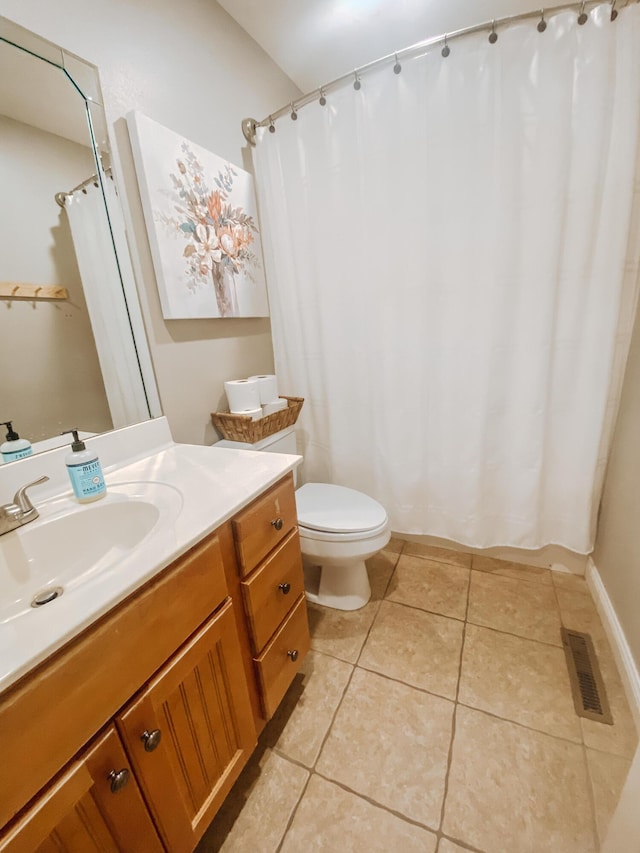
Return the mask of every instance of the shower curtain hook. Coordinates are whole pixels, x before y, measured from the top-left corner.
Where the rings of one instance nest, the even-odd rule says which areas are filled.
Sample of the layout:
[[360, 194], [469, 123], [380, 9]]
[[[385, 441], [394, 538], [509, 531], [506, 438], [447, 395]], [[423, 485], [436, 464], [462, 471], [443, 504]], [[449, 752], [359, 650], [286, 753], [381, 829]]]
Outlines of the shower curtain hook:
[[325, 94], [325, 93], [322, 87], [319, 91], [320, 93], [319, 103], [321, 106], [325, 106], [327, 102]]
[[447, 58], [450, 54], [450, 49], [447, 42], [447, 34], [445, 34], [444, 37], [444, 45], [442, 49], [441, 54], [443, 58]]
[[588, 20], [588, 15], [585, 11], [585, 6], [586, 0], [582, 0], [581, 8], [580, 13], [577, 20], [578, 25], [583, 26]]
[[357, 70], [354, 71], [354, 76], [355, 80], [354, 81], [353, 88], [357, 91], [361, 89], [361, 85], [360, 78], [359, 78]]
[[393, 70], [396, 75], [401, 73], [402, 67], [398, 60], [398, 57], [396, 53], [395, 55], [395, 63], [393, 67]]
[[612, 0], [611, 4], [610, 21], [614, 22], [618, 16], [618, 12], [616, 8], [616, 0]]
[[537, 28], [538, 32], [542, 33], [546, 30], [547, 26], [547, 22], [545, 21], [544, 14], [544, 9], [541, 9], [541, 18], [537, 26]]
[[496, 43], [498, 39], [498, 35], [495, 30], [495, 19], [493, 19], [491, 32], [488, 38], [489, 43], [494, 44]]
[[274, 134], [276, 130], [272, 116], [270, 114], [269, 119], [269, 132]]
[[296, 121], [298, 117], [298, 115], [294, 107], [294, 103], [292, 102], [290, 106], [291, 106], [291, 120]]

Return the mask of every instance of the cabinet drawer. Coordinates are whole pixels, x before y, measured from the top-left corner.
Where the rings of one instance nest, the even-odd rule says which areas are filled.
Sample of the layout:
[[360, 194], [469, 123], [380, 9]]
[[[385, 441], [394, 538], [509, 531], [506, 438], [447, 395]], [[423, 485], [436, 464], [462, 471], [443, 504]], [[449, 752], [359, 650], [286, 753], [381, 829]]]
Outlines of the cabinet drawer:
[[254, 652], [259, 653], [303, 592], [304, 586], [299, 538], [298, 532], [294, 529], [285, 541], [274, 550], [259, 569], [241, 584], [245, 601], [245, 607], [250, 627]]
[[300, 666], [310, 647], [310, 639], [305, 597], [302, 594], [291, 613], [260, 656], [254, 659], [261, 688], [262, 698], [267, 719], [273, 715]]
[[269, 552], [296, 526], [297, 520], [293, 476], [289, 475], [236, 516], [232, 522], [235, 536], [237, 553], [242, 576], [248, 575]]

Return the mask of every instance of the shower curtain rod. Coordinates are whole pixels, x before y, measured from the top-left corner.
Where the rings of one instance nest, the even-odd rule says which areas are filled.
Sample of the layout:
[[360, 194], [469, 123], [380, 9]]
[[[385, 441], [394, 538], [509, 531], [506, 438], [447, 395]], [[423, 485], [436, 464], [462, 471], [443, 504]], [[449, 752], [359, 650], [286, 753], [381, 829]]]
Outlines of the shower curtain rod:
[[619, 10], [640, 0], [609, 0], [608, 4], [603, 0], [578, 0], [546, 9], [540, 9], [499, 18], [426, 39], [401, 50], [381, 57], [336, 78], [307, 93], [259, 121], [252, 118], [245, 118], [242, 122], [242, 131], [245, 138], [253, 147], [256, 143], [256, 128], [268, 126], [275, 133], [275, 121], [286, 114], [290, 114], [293, 120], [297, 119], [297, 109], [318, 99], [323, 107], [326, 103], [326, 93], [336, 88], [345, 82], [354, 79], [354, 88], [360, 89], [360, 76], [393, 61], [395, 73], [401, 73], [400, 59], [412, 58], [427, 48], [443, 43], [442, 55], [445, 59], [450, 53], [448, 43], [458, 38], [478, 32], [490, 31], [489, 39], [492, 44], [498, 40], [497, 28], [519, 21], [539, 19], [538, 30], [542, 33], [546, 28], [545, 11], [551, 16], [557, 13], [573, 9], [579, 10], [578, 23], [582, 25], [588, 21], [587, 11], [597, 6], [609, 5], [611, 9], [611, 22], [615, 21]]
[[[64, 208], [67, 197], [80, 190], [84, 191], [86, 187], [92, 184], [99, 187], [98, 174], [94, 174], [67, 192], [59, 192], [55, 194], [55, 200], [60, 207]], [[109, 177], [113, 179], [111, 168], [107, 168], [104, 172], [105, 176]]]

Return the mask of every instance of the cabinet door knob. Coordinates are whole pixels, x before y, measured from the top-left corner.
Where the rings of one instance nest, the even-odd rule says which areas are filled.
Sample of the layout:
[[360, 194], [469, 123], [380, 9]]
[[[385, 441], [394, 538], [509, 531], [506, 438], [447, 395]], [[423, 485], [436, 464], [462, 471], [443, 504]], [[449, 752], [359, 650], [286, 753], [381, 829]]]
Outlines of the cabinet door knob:
[[116, 793], [126, 786], [130, 777], [129, 769], [124, 768], [118, 771], [113, 770], [109, 773], [107, 778], [110, 780], [110, 789], [112, 793]]
[[285, 595], [289, 594], [289, 593], [291, 589], [291, 585], [289, 582], [279, 583], [278, 587], [284, 596]]
[[297, 649], [293, 649], [295, 650], [291, 650], [287, 651], [287, 654], [291, 660], [291, 661], [295, 662], [298, 659], [299, 653]]
[[155, 751], [161, 740], [161, 731], [158, 729], [153, 729], [152, 731], [146, 730], [142, 733], [141, 738], [143, 742], [145, 751], [150, 752]]
[[276, 531], [280, 531], [283, 527], [283, 519], [279, 517], [271, 521], [271, 525], [275, 528]]

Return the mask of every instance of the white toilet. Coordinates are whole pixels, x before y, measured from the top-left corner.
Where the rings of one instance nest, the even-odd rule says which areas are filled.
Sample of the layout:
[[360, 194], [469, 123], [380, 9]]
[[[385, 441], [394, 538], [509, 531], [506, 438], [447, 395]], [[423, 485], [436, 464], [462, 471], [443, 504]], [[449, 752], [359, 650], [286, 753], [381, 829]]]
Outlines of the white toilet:
[[[358, 491], [338, 485], [319, 483], [307, 483], [296, 490], [296, 498], [299, 532], [305, 572], [305, 585], [307, 597], [310, 601], [340, 610], [355, 610], [364, 606], [370, 599], [371, 591], [365, 561], [387, 545], [390, 538], [389, 523], [385, 509], [375, 500]], [[293, 426], [253, 444], [224, 440], [217, 443], [218, 447], [296, 454], [295, 430]]]

